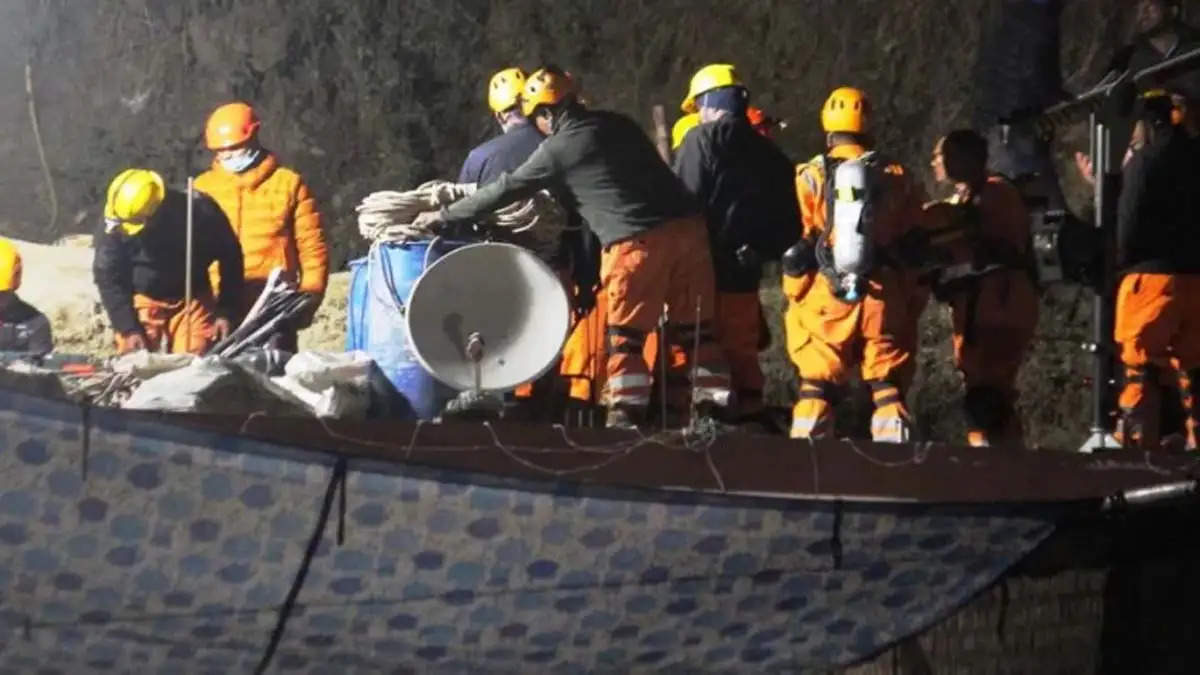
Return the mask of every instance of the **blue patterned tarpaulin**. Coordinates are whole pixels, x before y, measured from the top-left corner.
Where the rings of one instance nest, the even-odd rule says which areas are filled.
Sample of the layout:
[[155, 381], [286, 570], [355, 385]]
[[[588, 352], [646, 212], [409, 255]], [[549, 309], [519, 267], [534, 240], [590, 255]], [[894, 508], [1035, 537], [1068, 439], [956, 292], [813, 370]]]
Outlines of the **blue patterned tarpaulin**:
[[[328, 527], [272, 666], [276, 672], [339, 673], [370, 672], [584, 672], [670, 669], [720, 671], [820, 669], [851, 663], [928, 626], [990, 584], [1054, 530], [1053, 507], [971, 506], [762, 499], [555, 484], [360, 460], [349, 463], [344, 545], [335, 543], [336, 521]], [[261, 656], [313, 528], [332, 471], [331, 456], [94, 410], [86, 432], [77, 406], [0, 392], [0, 668], [5, 672], [251, 672]]]

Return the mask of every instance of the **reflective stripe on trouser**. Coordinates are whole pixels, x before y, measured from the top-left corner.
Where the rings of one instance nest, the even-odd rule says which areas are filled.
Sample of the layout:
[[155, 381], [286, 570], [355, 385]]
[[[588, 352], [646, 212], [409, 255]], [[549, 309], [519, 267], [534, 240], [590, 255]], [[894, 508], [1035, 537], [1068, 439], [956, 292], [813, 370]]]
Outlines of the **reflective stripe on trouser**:
[[1186, 449], [1191, 450], [1200, 449], [1200, 369], [1187, 370], [1178, 373], [1178, 383], [1181, 395], [1181, 400], [1186, 417], [1185, 421], [1186, 433]]
[[[158, 351], [162, 340], [166, 339], [170, 353], [182, 353], [203, 354], [210, 346], [213, 334], [214, 304], [211, 295], [193, 298], [191, 305], [185, 308], [183, 300], [171, 302], [158, 300], [136, 293], [132, 300], [137, 317], [148, 342], [149, 351]], [[124, 354], [129, 349], [121, 335], [116, 335], [117, 351]]]
[[[803, 382], [821, 382], [839, 386], [847, 382], [851, 368], [857, 366], [864, 381], [898, 382], [910, 364], [908, 313], [908, 297], [894, 272], [885, 267], [871, 277], [868, 295], [859, 303], [845, 303], [835, 297], [827, 279], [822, 274], [814, 276], [802, 295], [790, 295], [785, 320], [788, 353]], [[815, 404], [803, 398], [798, 400], [793, 412], [793, 437], [808, 437], [808, 429], [832, 431], [834, 412], [827, 404]], [[902, 420], [907, 424], [907, 413], [901, 401], [889, 409], [876, 411], [876, 419]], [[895, 438], [907, 433], [907, 426], [902, 430], [895, 424], [888, 426], [880, 422], [880, 429], [872, 434]]]
[[[675, 328], [695, 324], [698, 312], [700, 324], [712, 321], [715, 293], [707, 230], [701, 218], [691, 217], [670, 221], [634, 236], [611, 244], [603, 250], [601, 276], [605, 293], [607, 323], [610, 336], [637, 333], [644, 336], [654, 331], [665, 304]], [[689, 373], [694, 355], [699, 399], [724, 405], [729, 399], [728, 381], [723, 358], [715, 341], [703, 340], [695, 355], [692, 344], [681, 350], [683, 366], [677, 366], [677, 359], [671, 358], [671, 369]], [[650, 393], [650, 372], [641, 352], [610, 351], [607, 360], [607, 373], [611, 404], [634, 404], [637, 389], [643, 387], [647, 401]], [[625, 339], [613, 337], [609, 347]], [[617, 379], [625, 376], [637, 376], [630, 379]], [[616, 397], [622, 391], [623, 401]]]
[[1118, 400], [1121, 411], [1120, 436], [1123, 443], [1149, 449], [1159, 448], [1161, 395], [1156, 377], [1172, 369], [1186, 372], [1200, 367], [1200, 274], [1135, 274], [1126, 274], [1117, 291], [1114, 334], [1114, 339], [1120, 346], [1120, 357], [1126, 372], [1126, 383]]
[[790, 438], [808, 438], [817, 439], [832, 436], [834, 418], [829, 393], [833, 385], [827, 382], [801, 380], [800, 389], [793, 411], [792, 425], [790, 433]]
[[873, 404], [875, 408], [871, 422], [872, 441], [880, 442], [902, 443], [911, 439], [911, 421], [900, 390], [894, 385], [885, 381], [875, 380], [866, 382], [871, 388]]
[[[692, 386], [689, 391], [668, 386], [668, 402], [679, 409], [685, 409], [694, 396], [696, 403], [708, 402], [724, 407], [730, 403], [730, 376], [720, 355], [720, 347], [715, 337], [711, 322], [701, 322], [698, 331], [695, 324], [667, 324], [667, 334], [672, 344], [671, 349], [673, 356], [668, 364], [668, 384], [675, 382], [686, 382]], [[695, 360], [691, 356], [694, 350], [696, 354]]]
[[738, 414], [749, 414], [761, 410], [764, 378], [759, 359], [759, 347], [761, 335], [761, 304], [757, 292], [740, 293], [718, 292], [715, 317], [717, 338], [729, 367], [731, 384], [736, 394], [736, 405]]
[[608, 384], [610, 405], [637, 407], [648, 405], [650, 399], [652, 379], [643, 356], [646, 334], [630, 327], [610, 326], [606, 330], [608, 341], [607, 347], [609, 368]]
[[1159, 418], [1161, 403], [1161, 392], [1157, 380], [1157, 368], [1147, 365], [1125, 368], [1124, 383], [1118, 399], [1120, 414], [1115, 435], [1124, 447], [1151, 449], [1158, 449], [1160, 441]]

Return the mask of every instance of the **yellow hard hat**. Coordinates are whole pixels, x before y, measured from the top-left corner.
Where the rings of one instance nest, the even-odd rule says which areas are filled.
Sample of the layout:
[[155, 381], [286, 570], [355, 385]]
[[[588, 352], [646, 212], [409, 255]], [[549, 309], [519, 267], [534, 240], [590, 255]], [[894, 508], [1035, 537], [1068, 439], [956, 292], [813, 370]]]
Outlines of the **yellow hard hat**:
[[22, 261], [18, 250], [11, 240], [4, 238], [0, 238], [0, 292], [15, 292], [20, 288], [22, 273]]
[[157, 210], [164, 200], [166, 191], [165, 183], [161, 175], [154, 171], [145, 169], [127, 169], [116, 176], [108, 187], [105, 209], [105, 218], [109, 225], [109, 230], [119, 224], [127, 233], [133, 235], [139, 233], [144, 227], [146, 222]]
[[556, 105], [574, 96], [574, 84], [567, 74], [543, 68], [536, 71], [527, 79], [521, 97], [522, 113], [527, 117], [531, 117], [538, 106], [545, 105]]
[[503, 112], [517, 105], [526, 81], [526, 75], [522, 69], [514, 67], [502, 70], [494, 74], [489, 83], [488, 104], [492, 111], [496, 113]]
[[687, 96], [681, 104], [682, 111], [686, 113], [697, 113], [696, 98], [702, 94], [713, 89], [730, 86], [744, 86], [733, 65], [729, 64], [711, 64], [703, 67], [696, 72], [692, 78]]
[[678, 149], [683, 142], [688, 132], [700, 124], [699, 113], [690, 113], [679, 118], [674, 124], [672, 130], [672, 150]]
[[864, 133], [868, 130], [870, 123], [870, 104], [866, 94], [861, 90], [850, 87], [841, 87], [834, 90], [827, 99], [821, 111], [821, 121], [824, 131], [828, 133], [842, 132], [849, 133]]

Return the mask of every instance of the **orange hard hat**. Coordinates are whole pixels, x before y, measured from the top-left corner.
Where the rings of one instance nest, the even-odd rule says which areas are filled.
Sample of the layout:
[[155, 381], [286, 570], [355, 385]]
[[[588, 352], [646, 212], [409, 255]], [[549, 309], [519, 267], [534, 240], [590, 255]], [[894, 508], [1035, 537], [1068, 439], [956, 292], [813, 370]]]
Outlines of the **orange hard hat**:
[[528, 77], [521, 97], [522, 113], [529, 118], [540, 105], [556, 105], [570, 98], [575, 96], [575, 84], [568, 73], [562, 73], [549, 69], [544, 68], [538, 70]]
[[824, 131], [828, 133], [842, 132], [851, 133], [864, 133], [868, 130], [870, 122], [870, 103], [864, 91], [850, 87], [841, 87], [832, 91], [821, 110], [821, 121]]
[[227, 149], [241, 145], [255, 138], [261, 124], [252, 106], [242, 102], [235, 102], [220, 106], [211, 114], [206, 125], [206, 141], [208, 149], [215, 151]]

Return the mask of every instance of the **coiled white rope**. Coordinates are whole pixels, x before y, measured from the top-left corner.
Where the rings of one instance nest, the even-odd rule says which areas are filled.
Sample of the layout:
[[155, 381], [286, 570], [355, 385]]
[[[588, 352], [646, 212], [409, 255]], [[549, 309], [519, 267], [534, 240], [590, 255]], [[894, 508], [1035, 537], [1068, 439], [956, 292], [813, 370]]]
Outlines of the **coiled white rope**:
[[[370, 194], [356, 207], [360, 234], [373, 243], [384, 242], [426, 241], [434, 239], [438, 234], [423, 227], [414, 227], [413, 222], [420, 213], [439, 209], [476, 192], [476, 184], [461, 184], [444, 181], [430, 181], [408, 191], [383, 191]], [[502, 207], [480, 222], [483, 231], [481, 237], [511, 242], [528, 248], [545, 260], [549, 260], [557, 254], [562, 233], [570, 227], [566, 212], [546, 191], [540, 191], [530, 198]]]

